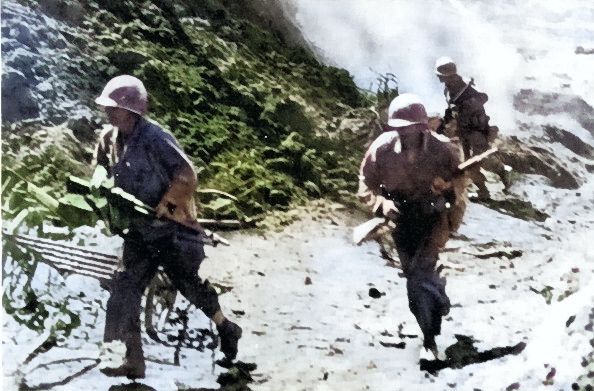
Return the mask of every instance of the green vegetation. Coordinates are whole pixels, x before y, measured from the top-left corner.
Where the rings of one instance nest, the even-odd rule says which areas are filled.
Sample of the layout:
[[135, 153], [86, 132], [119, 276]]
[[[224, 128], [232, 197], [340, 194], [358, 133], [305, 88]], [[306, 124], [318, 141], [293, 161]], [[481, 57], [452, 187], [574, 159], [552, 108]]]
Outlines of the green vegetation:
[[47, 222], [59, 226], [69, 225], [73, 228], [91, 222], [83, 217], [74, 220], [68, 217], [67, 213], [59, 207], [58, 198], [65, 194], [68, 175], [89, 176], [92, 168], [80, 163], [90, 159], [90, 154], [65, 125], [41, 130], [34, 124], [20, 124], [12, 125], [4, 123], [2, 129], [2, 218], [15, 227], [24, 222], [26, 226], [38, 228], [38, 235], [43, 236], [43, 223]]
[[[149, 117], [174, 134], [193, 161], [199, 176], [199, 187], [220, 190], [236, 197], [237, 201], [221, 197], [220, 193], [198, 193], [202, 218], [235, 219], [277, 228], [294, 222], [306, 203], [311, 213], [333, 201], [350, 202], [357, 185], [358, 170], [367, 140], [369, 117], [374, 114], [368, 109], [378, 97], [359, 90], [346, 70], [323, 65], [302, 48], [288, 46], [273, 32], [265, 30], [237, 15], [243, 10], [225, 9], [219, 1], [188, 1], [23, 0], [19, 2], [65, 22], [70, 26], [60, 30], [67, 42], [63, 52], [69, 61], [52, 76], [66, 86], [60, 87], [68, 98], [79, 101], [93, 110], [92, 119], [68, 118], [70, 113], [16, 123], [2, 123], [2, 217], [8, 230], [24, 226], [37, 229], [38, 237], [57, 239], [73, 238], [72, 227], [96, 224], [96, 216], [65, 207], [64, 200], [77, 205], [75, 196], [65, 194], [68, 175], [90, 178], [92, 153], [100, 128], [106, 121], [101, 109], [92, 102], [108, 80], [119, 74], [132, 74], [143, 80], [150, 94]], [[52, 301], [54, 288], [59, 289], [63, 281], [49, 281], [45, 290], [31, 286], [41, 255], [19, 248], [4, 237], [3, 244], [4, 284], [3, 306], [23, 326], [37, 331], [50, 330], [50, 336], [35, 354], [57, 345], [80, 325], [80, 320], [69, 304], [78, 298]], [[343, 118], [358, 124], [359, 128], [341, 129]], [[60, 112], [60, 101], [48, 109], [48, 116]], [[57, 235], [51, 226], [66, 227]]]
[[[71, 8], [78, 3], [88, 10], [77, 27], [74, 42], [78, 54], [72, 74], [80, 88], [86, 87], [85, 103], [102, 119], [100, 111], [92, 101], [107, 80], [118, 74], [129, 73], [142, 79], [150, 93], [149, 117], [173, 133], [193, 160], [198, 171], [200, 187], [217, 189], [234, 195], [238, 201], [200, 196], [201, 215], [206, 218], [231, 218], [244, 220], [311, 199], [323, 197], [338, 200], [356, 190], [358, 166], [364, 152], [363, 141], [350, 134], [335, 134], [341, 118], [354, 108], [370, 106], [376, 97], [358, 90], [347, 71], [323, 65], [303, 49], [288, 46], [275, 34], [239, 17], [230, 8], [221, 14], [219, 1], [198, 6], [189, 1], [177, 1], [172, 5], [163, 1], [118, 2], [81, 0], [66, 2]], [[53, 178], [35, 174], [28, 179], [43, 189], [50, 181], [56, 198], [62, 196], [64, 181], [59, 180], [68, 170], [85, 171], [90, 162], [88, 157], [78, 161], [76, 167], [55, 165], [64, 172]], [[208, 24], [200, 14], [219, 15]], [[29, 0], [24, 3], [34, 7], [38, 2]]]

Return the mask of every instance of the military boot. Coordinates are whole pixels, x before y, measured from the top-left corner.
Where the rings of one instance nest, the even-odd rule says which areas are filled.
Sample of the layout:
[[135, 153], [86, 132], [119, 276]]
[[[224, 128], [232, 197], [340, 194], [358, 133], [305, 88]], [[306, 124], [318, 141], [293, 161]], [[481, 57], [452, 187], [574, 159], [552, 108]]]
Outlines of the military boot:
[[232, 360], [236, 357], [238, 349], [238, 341], [242, 335], [242, 331], [241, 327], [227, 319], [225, 319], [217, 328], [221, 344], [220, 350], [224, 353], [227, 360]]
[[100, 361], [99, 368], [101, 373], [110, 377], [126, 377], [131, 380], [145, 378], [146, 366], [141, 349], [126, 352], [126, 346], [122, 341], [116, 340], [109, 342], [105, 342], [101, 345], [99, 357]]
[[132, 380], [145, 378], [146, 365], [144, 363], [140, 364], [132, 364], [126, 361], [121, 366], [115, 367], [108, 367], [100, 368], [100, 372], [107, 376], [112, 377], [126, 377]]

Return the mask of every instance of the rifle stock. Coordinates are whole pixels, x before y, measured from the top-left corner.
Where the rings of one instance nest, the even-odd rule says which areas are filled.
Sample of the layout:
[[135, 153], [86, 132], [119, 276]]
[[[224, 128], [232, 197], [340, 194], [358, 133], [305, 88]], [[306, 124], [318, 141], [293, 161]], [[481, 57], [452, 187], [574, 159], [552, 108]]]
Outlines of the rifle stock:
[[388, 224], [388, 219], [381, 217], [377, 217], [357, 226], [353, 230], [353, 242], [358, 246], [368, 239], [376, 230], [380, 228], [384, 225]]
[[462, 173], [467, 170], [473, 167], [474, 167], [481, 162], [486, 158], [492, 154], [498, 151], [498, 147], [494, 147], [490, 149], [465, 161], [458, 166], [458, 170]]

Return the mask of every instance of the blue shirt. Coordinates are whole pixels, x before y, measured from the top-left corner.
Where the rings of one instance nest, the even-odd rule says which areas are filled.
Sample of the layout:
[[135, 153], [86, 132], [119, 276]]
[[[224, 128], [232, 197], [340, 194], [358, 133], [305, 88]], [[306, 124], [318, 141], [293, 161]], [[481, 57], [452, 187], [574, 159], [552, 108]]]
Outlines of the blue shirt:
[[191, 165], [191, 163], [174, 137], [159, 126], [140, 117], [128, 139], [124, 141], [123, 136], [118, 130], [110, 129], [102, 134], [96, 153], [96, 163], [105, 167], [109, 175], [114, 178], [115, 185], [151, 207], [156, 207], [168, 189], [176, 173], [186, 165]]

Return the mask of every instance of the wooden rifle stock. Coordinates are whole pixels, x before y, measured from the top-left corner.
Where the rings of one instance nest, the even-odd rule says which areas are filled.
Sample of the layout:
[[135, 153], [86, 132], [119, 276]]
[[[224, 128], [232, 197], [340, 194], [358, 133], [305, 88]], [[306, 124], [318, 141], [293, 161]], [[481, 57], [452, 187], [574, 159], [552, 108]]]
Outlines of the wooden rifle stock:
[[494, 147], [490, 149], [465, 161], [458, 166], [458, 170], [462, 173], [467, 170], [475, 166], [492, 154], [498, 151], [498, 147]]

